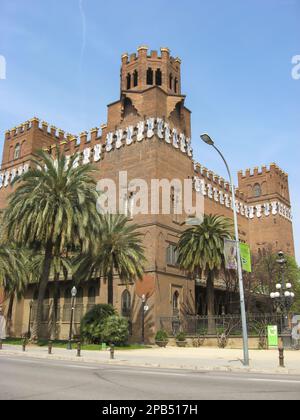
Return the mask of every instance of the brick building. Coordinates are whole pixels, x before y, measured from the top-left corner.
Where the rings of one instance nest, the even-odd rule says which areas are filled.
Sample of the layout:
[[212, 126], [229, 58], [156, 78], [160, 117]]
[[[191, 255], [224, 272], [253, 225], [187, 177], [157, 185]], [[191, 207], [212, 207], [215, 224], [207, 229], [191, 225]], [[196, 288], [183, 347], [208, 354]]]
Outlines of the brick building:
[[[147, 47], [140, 47], [137, 54], [122, 56], [120, 100], [109, 105], [107, 123], [77, 136], [70, 135], [36, 118], [6, 132], [0, 176], [0, 211], [6, 207], [8, 195], [12, 192], [11, 183], [15, 176], [29, 169], [35, 151], [42, 148], [50, 151], [59, 145], [66, 155], [78, 154], [77, 164], [94, 163], [98, 169], [97, 178], [111, 178], [119, 186], [119, 171], [127, 171], [128, 183], [133, 179], [143, 179], [150, 185], [153, 179], [183, 180], [192, 179], [196, 189], [204, 198], [204, 209], [206, 214], [219, 214], [232, 218], [232, 204], [229, 183], [205, 167], [194, 161], [191, 144], [191, 113], [185, 106], [186, 99], [181, 90], [181, 62], [179, 58], [173, 58], [167, 48], [161, 49], [161, 55], [154, 51], [149, 53]], [[178, 215], [172, 211], [175, 197], [174, 187], [170, 186], [171, 214], [139, 214], [132, 217], [143, 233], [147, 259], [147, 265], [144, 280], [128, 287], [115, 278], [115, 305], [121, 314], [129, 317], [133, 326], [133, 337], [139, 337], [141, 325], [141, 295], [147, 294], [149, 310], [146, 316], [146, 335], [151, 336], [160, 326], [160, 318], [181, 314], [205, 314], [205, 282], [189, 278], [177, 268], [175, 247], [184, 228], [184, 222], [189, 214]], [[275, 164], [238, 173], [237, 203], [241, 240], [250, 244], [253, 253], [262, 253], [271, 245], [275, 252], [281, 249], [289, 254], [294, 255], [294, 246], [288, 176]], [[53, 286], [50, 282], [45, 299], [45, 336], [67, 337], [70, 318], [70, 292], [72, 285], [71, 280], [61, 281], [57, 320], [53, 326]], [[77, 297], [75, 323], [78, 330], [82, 314], [94, 303], [107, 303], [107, 285], [101, 279], [80, 286]], [[30, 301], [36, 299], [36, 289], [34, 285], [28, 288], [25, 298], [14, 304], [12, 334], [19, 335], [27, 330]], [[134, 189], [119, 187], [118, 192], [130, 216], [130, 206], [135, 197]], [[224, 285], [220, 280], [217, 284], [216, 301], [216, 313], [224, 311]]]

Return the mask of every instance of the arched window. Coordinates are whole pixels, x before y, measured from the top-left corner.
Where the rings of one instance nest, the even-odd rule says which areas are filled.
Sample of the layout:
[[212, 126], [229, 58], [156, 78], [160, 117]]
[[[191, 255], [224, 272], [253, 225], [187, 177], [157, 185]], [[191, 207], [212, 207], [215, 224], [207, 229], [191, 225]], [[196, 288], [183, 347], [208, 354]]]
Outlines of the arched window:
[[139, 71], [135, 70], [133, 75], [134, 83], [133, 81], [134, 87], [136, 87], [138, 86], [138, 72]]
[[262, 194], [262, 190], [260, 184], [255, 184], [254, 189], [254, 197], [260, 197]]
[[33, 296], [33, 300], [36, 301], [38, 298], [38, 291], [37, 288], [34, 292]]
[[90, 305], [94, 305], [96, 301], [96, 291], [95, 287], [90, 287], [88, 291], [88, 304]]
[[60, 291], [61, 290], [57, 289], [54, 294], [54, 313], [55, 321], [58, 322], [60, 321], [60, 300], [61, 296]]
[[45, 293], [43, 304], [43, 308], [42, 319], [43, 322], [48, 322], [49, 318], [50, 308], [50, 293], [48, 287]]
[[173, 76], [174, 75], [170, 74], [169, 81], [169, 87], [171, 91], [173, 88]]
[[127, 76], [127, 90], [131, 89], [131, 76], [129, 73]]
[[161, 86], [162, 84], [162, 73], [160, 69], [159, 68], [156, 72], [156, 84], [157, 86]]
[[19, 159], [20, 157], [21, 147], [19, 143], [15, 146], [14, 155], [14, 159]]
[[175, 78], [174, 89], [174, 90], [176, 94], [178, 90], [178, 80], [179, 79]]
[[147, 85], [153, 85], [153, 71], [150, 67], [147, 71]]
[[71, 292], [71, 288], [67, 288], [65, 291], [64, 296], [64, 303], [66, 304], [70, 304], [71, 302], [71, 297], [72, 299]]
[[131, 311], [131, 296], [128, 290], [125, 290], [122, 295], [121, 304], [122, 316], [125, 317], [130, 317]]
[[83, 302], [83, 289], [81, 288], [79, 288], [77, 292], [76, 299], [76, 304], [82, 304]]
[[179, 314], [180, 304], [179, 300], [180, 300], [179, 292], [177, 290], [173, 295], [173, 313], [174, 315], [178, 315]]
[[81, 288], [79, 288], [77, 292], [75, 308], [75, 312], [74, 321], [76, 323], [80, 323], [83, 316], [84, 311], [83, 298], [83, 289]]

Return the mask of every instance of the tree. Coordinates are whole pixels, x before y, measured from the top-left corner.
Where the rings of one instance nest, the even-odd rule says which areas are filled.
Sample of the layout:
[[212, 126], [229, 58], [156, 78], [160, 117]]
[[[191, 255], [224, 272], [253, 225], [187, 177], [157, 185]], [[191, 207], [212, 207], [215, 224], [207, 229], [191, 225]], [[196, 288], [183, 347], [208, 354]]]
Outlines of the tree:
[[[270, 247], [265, 251], [264, 255], [253, 257], [253, 272], [252, 276], [253, 292], [266, 296], [270, 305], [271, 310], [272, 301], [269, 299], [270, 293], [275, 291], [276, 285], [277, 283], [281, 283], [281, 268], [277, 261], [278, 259], [278, 254], [273, 251], [272, 247]], [[294, 257], [290, 256], [285, 256], [287, 262], [284, 269], [284, 276], [286, 283], [291, 283], [295, 294], [295, 302], [292, 310], [300, 313], [300, 269]]]
[[13, 182], [18, 186], [10, 198], [8, 207], [5, 213], [5, 219], [7, 234], [9, 239], [16, 242], [20, 246], [25, 246], [32, 250], [40, 250], [44, 256], [39, 285], [36, 317], [34, 321], [33, 336], [36, 340], [40, 336], [43, 302], [49, 279], [51, 267], [55, 256], [63, 254], [69, 246], [77, 246], [85, 252], [88, 248], [90, 241], [94, 241], [99, 231], [99, 215], [96, 208], [98, 194], [95, 187], [97, 182], [92, 177], [94, 170], [91, 165], [77, 166], [78, 155], [73, 156], [68, 160], [57, 148], [55, 158], [44, 151], [37, 152], [33, 165], [29, 171]]
[[11, 321], [14, 301], [15, 295], [19, 300], [24, 294], [29, 281], [28, 268], [28, 259], [24, 250], [2, 244], [0, 244], [0, 286], [4, 291], [5, 296], [9, 299], [9, 302], [7, 314], [7, 318], [9, 322]]
[[126, 283], [142, 278], [144, 271], [145, 256], [142, 244], [142, 235], [138, 230], [138, 226], [134, 224], [130, 224], [128, 218], [123, 215], [114, 215], [106, 214], [100, 216], [100, 224], [101, 228], [99, 240], [93, 244], [93, 247], [87, 254], [80, 257], [77, 263], [78, 267], [76, 276], [78, 280], [87, 279], [87, 273], [89, 273], [88, 278], [90, 278], [94, 275], [102, 277], [108, 282], [108, 304], [114, 305], [113, 286], [113, 281], [115, 272], [119, 275], [120, 279]]
[[214, 329], [214, 323], [212, 318], [215, 314], [214, 281], [215, 277], [224, 265], [224, 239], [228, 239], [232, 238], [233, 232], [233, 226], [231, 220], [222, 216], [205, 215], [202, 224], [188, 229], [181, 236], [178, 246], [179, 255], [178, 260], [179, 267], [193, 275], [198, 273], [206, 275], [207, 281], [207, 305], [209, 321], [209, 333], [212, 333]]

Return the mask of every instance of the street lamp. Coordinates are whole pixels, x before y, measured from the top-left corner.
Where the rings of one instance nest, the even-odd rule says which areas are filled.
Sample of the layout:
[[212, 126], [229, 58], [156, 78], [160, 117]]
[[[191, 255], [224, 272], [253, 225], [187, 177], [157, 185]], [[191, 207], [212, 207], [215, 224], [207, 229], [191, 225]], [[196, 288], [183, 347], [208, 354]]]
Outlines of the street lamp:
[[29, 316], [28, 327], [28, 331], [27, 336], [28, 334], [28, 339], [32, 338], [31, 337], [31, 324], [32, 312], [33, 304], [33, 300], [31, 300], [29, 304]]
[[226, 167], [229, 177], [231, 186], [232, 196], [232, 204], [234, 216], [235, 239], [236, 241], [237, 257], [238, 273], [239, 283], [240, 301], [242, 322], [243, 338], [244, 364], [245, 366], [249, 366], [249, 350], [248, 341], [247, 322], [245, 304], [243, 277], [241, 260], [240, 247], [238, 225], [238, 221], [236, 205], [235, 190], [231, 173], [229, 166], [225, 158], [219, 149], [216, 147], [214, 142], [208, 134], [204, 134], [200, 136], [203, 142], [204, 142], [208, 145], [213, 147], [221, 157]]
[[284, 254], [281, 250], [278, 254], [278, 258], [276, 262], [280, 265], [281, 276], [280, 283], [276, 284], [276, 292], [271, 292], [270, 296], [272, 300], [274, 308], [277, 313], [281, 313], [284, 320], [284, 329], [282, 333], [284, 345], [286, 347], [290, 347], [291, 343], [290, 341], [291, 337], [289, 325], [289, 313], [294, 301], [295, 295], [292, 289], [292, 283], [285, 283], [285, 269], [287, 262]]
[[73, 321], [75, 305], [75, 299], [77, 294], [77, 290], [75, 286], [74, 286], [71, 291], [72, 302], [71, 307], [71, 317], [70, 324], [69, 339], [67, 348], [68, 350], [72, 350], [72, 337]]
[[145, 320], [146, 304], [146, 297], [143, 293], [142, 298], [142, 345], [146, 344], [145, 343]]

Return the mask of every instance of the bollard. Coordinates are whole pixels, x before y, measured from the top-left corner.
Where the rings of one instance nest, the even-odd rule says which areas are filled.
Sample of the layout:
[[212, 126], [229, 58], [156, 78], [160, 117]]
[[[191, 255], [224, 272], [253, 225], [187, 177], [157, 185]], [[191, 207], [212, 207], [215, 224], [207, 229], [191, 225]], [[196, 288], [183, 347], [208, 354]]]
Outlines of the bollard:
[[27, 341], [26, 338], [24, 338], [22, 344], [22, 351], [25, 352], [26, 350]]
[[279, 347], [279, 366], [283, 368], [285, 368], [284, 357], [284, 349], [283, 347]]
[[2, 339], [0, 339], [0, 350], [2, 350], [2, 345], [3, 347], [2, 340]]
[[52, 353], [53, 344], [52, 341], [49, 341], [48, 344], [48, 354], [51, 355]]
[[114, 346], [115, 345], [111, 345], [110, 350], [110, 359], [113, 360], [114, 360], [115, 357], [114, 356], [115, 351]]
[[81, 342], [78, 342], [77, 345], [77, 357], [81, 357]]

